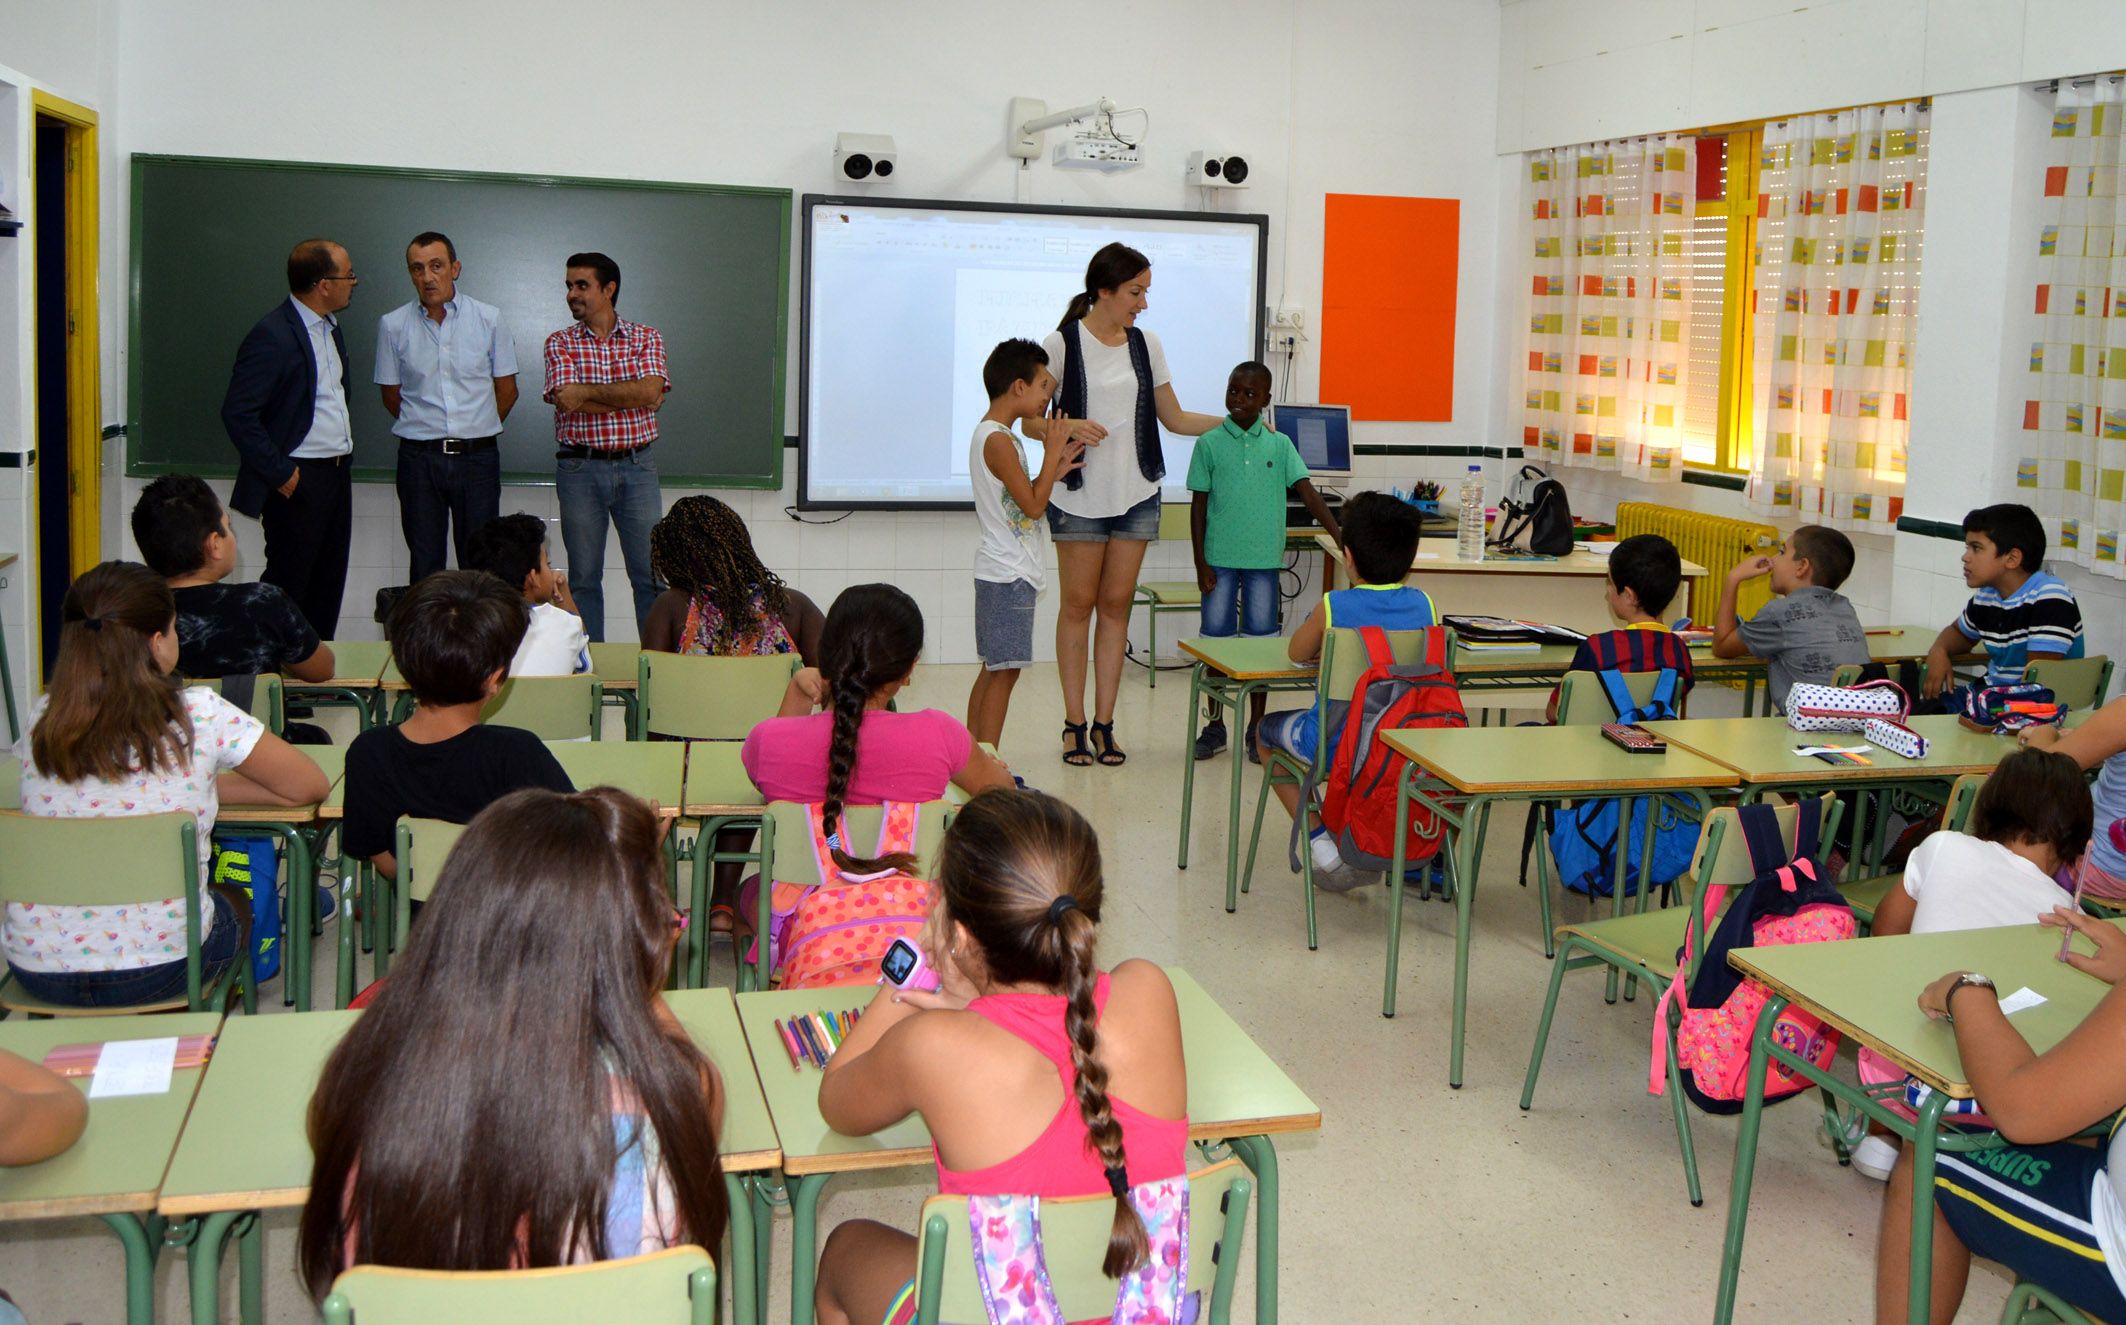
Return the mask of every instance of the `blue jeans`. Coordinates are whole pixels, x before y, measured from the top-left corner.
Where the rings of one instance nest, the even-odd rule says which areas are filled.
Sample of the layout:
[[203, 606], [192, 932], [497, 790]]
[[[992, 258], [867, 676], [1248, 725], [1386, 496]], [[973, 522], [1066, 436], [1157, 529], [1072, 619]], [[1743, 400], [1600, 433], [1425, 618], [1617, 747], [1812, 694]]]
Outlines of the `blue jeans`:
[[570, 588], [592, 642], [605, 639], [605, 613], [602, 590], [608, 518], [617, 530], [634, 600], [639, 633], [659, 591], [650, 567], [650, 531], [663, 512], [652, 446], [644, 448], [618, 460], [557, 457], [557, 489]]
[[447, 531], [459, 567], [464, 569], [471, 532], [499, 515], [500, 480], [499, 447], [450, 456], [403, 443], [398, 449], [396, 474], [402, 529], [409, 553], [409, 583], [416, 582], [445, 567]]
[[1273, 569], [1236, 569], [1214, 568], [1216, 579], [1213, 589], [1203, 597], [1201, 611], [1201, 631], [1205, 636], [1218, 637], [1246, 636], [1253, 637], [1275, 636], [1281, 633], [1278, 617], [1279, 583], [1280, 571]]
[[[17, 985], [27, 993], [46, 1002], [75, 1007], [129, 1007], [183, 997], [186, 991], [186, 960], [181, 958], [151, 966], [119, 970], [72, 972], [38, 972], [9, 967]], [[232, 963], [245, 928], [239, 925], [234, 904], [219, 890], [208, 891], [214, 917], [201, 949], [201, 982], [203, 988]]]

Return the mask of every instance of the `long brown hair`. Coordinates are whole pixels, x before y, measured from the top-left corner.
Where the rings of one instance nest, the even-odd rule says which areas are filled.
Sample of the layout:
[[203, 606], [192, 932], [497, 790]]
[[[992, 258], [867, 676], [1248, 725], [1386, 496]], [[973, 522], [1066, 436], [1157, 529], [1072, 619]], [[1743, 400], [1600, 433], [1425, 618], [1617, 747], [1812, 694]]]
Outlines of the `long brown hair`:
[[157, 666], [150, 643], [153, 634], [174, 631], [174, 598], [164, 579], [141, 564], [108, 560], [75, 579], [63, 599], [60, 644], [45, 710], [31, 733], [32, 760], [42, 775], [67, 784], [93, 778], [115, 781], [136, 771], [175, 772], [189, 764], [193, 735], [176, 680]]
[[[698, 495], [681, 498], [650, 531], [651, 571], [668, 585], [693, 597], [706, 596], [721, 614], [717, 630], [709, 644], [712, 654], [722, 655], [734, 648], [738, 637], [749, 629], [763, 630], [789, 613], [786, 583], [759, 560], [746, 525], [729, 506], [712, 496]], [[755, 595], [760, 599], [760, 610], [755, 610]]]
[[716, 1078], [708, 1061], [682, 1032], [659, 1023], [654, 1008], [673, 942], [673, 911], [663, 885], [657, 823], [643, 801], [602, 786], [570, 795], [532, 789], [505, 796], [476, 818], [442, 865], [434, 895], [391, 977], [327, 1061], [309, 1110], [314, 1169], [299, 1236], [299, 1268], [313, 1296], [323, 1299], [337, 1273], [354, 1262], [437, 1270], [537, 1269], [600, 1253], [617, 1155], [612, 1092], [618, 1082], [638, 1100], [676, 1197], [679, 1240], [716, 1248], [728, 1219], [712, 1120]]
[[[937, 880], [947, 917], [963, 926], [981, 949], [993, 981], [1005, 984], [1035, 984], [1062, 991], [1067, 1000], [1065, 1027], [1072, 1046], [1076, 1104], [1103, 1166], [1117, 1172], [1126, 1168], [1122, 1130], [1108, 1098], [1108, 1070], [1098, 1054], [1096, 941], [1103, 891], [1099, 840], [1089, 823], [1068, 804], [1040, 792], [999, 787], [977, 795], [956, 814], [941, 847]], [[1140, 1265], [1149, 1252], [1148, 1233], [1126, 1195], [1118, 1196], [1103, 1271], [1118, 1279]], [[1056, 912], [1057, 899], [1068, 896], [1076, 905]]]
[[1142, 252], [1119, 242], [1111, 242], [1095, 252], [1086, 271], [1083, 291], [1072, 298], [1058, 326], [1058, 331], [1085, 317], [1100, 294], [1120, 287], [1139, 274], [1150, 270], [1150, 261]]
[[908, 675], [921, 653], [924, 629], [920, 609], [906, 593], [891, 584], [876, 583], [852, 586], [838, 596], [827, 615], [820, 637], [820, 669], [829, 686], [832, 729], [828, 755], [828, 778], [822, 812], [823, 828], [833, 844], [832, 857], [843, 870], [858, 873], [913, 867], [916, 858], [904, 852], [870, 859], [849, 852], [842, 822], [845, 796], [858, 758], [858, 740], [866, 707], [874, 692]]

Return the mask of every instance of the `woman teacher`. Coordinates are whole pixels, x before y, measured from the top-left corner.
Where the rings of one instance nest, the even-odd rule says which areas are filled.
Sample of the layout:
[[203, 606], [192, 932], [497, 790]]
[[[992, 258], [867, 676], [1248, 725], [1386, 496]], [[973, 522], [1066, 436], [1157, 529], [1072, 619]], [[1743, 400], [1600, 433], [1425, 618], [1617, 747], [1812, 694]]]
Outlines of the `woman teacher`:
[[[1165, 473], [1159, 428], [1194, 438], [1219, 425], [1220, 417], [1184, 411], [1176, 396], [1162, 347], [1156, 336], [1137, 327], [1152, 279], [1149, 260], [1134, 248], [1112, 242], [1095, 253], [1087, 268], [1084, 291], [1073, 298], [1058, 328], [1042, 341], [1059, 384], [1056, 412], [1088, 446], [1082, 469], [1069, 475], [1050, 498], [1047, 515], [1056, 549], [1062, 593], [1057, 628], [1057, 659], [1066, 715], [1062, 736], [1066, 764], [1117, 766], [1127, 759], [1113, 732], [1113, 715], [1127, 643], [1128, 621], [1146, 545], [1158, 536], [1160, 481]], [[1088, 749], [1085, 699], [1088, 629], [1097, 613], [1091, 652], [1095, 681], [1093, 747]]]

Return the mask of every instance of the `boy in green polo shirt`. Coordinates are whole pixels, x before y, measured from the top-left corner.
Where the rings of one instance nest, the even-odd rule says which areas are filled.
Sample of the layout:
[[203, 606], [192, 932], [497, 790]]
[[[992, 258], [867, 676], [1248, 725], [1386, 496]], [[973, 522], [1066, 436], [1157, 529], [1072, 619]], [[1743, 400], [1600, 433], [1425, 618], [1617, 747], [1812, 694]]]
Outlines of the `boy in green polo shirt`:
[[[1289, 438], [1269, 428], [1261, 419], [1273, 390], [1270, 370], [1258, 361], [1240, 363], [1230, 374], [1225, 401], [1229, 417], [1196, 441], [1186, 481], [1192, 493], [1191, 534], [1198, 584], [1204, 595], [1200, 630], [1205, 637], [1279, 636], [1279, 577], [1285, 563], [1287, 493], [1295, 490], [1330, 536], [1341, 536], [1336, 521], [1311, 483], [1308, 469]], [[1214, 706], [1195, 743], [1194, 758], [1207, 759], [1226, 747], [1227, 731]], [[1250, 762], [1261, 762], [1255, 738], [1267, 695], [1258, 691], [1253, 697], [1245, 745]]]

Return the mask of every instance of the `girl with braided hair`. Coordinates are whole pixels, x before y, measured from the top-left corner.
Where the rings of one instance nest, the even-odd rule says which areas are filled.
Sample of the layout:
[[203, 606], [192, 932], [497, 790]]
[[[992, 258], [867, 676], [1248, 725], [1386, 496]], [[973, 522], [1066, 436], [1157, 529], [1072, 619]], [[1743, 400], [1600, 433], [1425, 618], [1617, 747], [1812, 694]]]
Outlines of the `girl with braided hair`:
[[[1041, 793], [1005, 788], [981, 794], [957, 813], [939, 852], [937, 901], [921, 943], [942, 984], [935, 993], [882, 989], [822, 1074], [819, 1101], [824, 1120], [845, 1135], [871, 1134], [919, 1111], [933, 1139], [942, 1194], [1061, 1197], [1116, 1193], [1115, 1216], [1103, 1270], [1118, 1279], [1147, 1257], [1148, 1231], [1124, 1191], [1185, 1174], [1187, 1087], [1179, 1016], [1171, 983], [1157, 964], [1130, 959], [1103, 973], [1095, 958], [1103, 889], [1099, 841], [1087, 821], [1067, 804]], [[872, 1221], [849, 1221], [834, 1229], [822, 1256], [816, 1291], [817, 1318], [826, 1325], [912, 1320], [916, 1238]]]
[[759, 561], [744, 521], [727, 505], [713, 496], [699, 495], [681, 498], [651, 531], [651, 564], [654, 575], [669, 587], [654, 602], [644, 627], [645, 649], [714, 657], [798, 652], [808, 666], [815, 664], [823, 615], [811, 599], [790, 587]]

